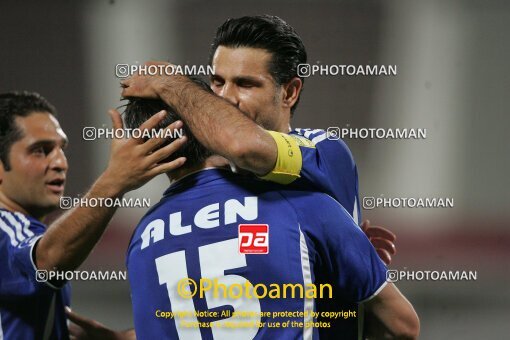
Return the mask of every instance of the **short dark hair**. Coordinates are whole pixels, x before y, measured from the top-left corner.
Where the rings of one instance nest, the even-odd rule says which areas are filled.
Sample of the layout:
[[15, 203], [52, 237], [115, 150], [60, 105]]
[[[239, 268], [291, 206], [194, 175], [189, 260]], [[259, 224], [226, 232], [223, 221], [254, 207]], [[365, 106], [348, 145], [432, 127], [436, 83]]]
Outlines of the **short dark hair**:
[[6, 171], [10, 171], [9, 154], [12, 145], [17, 141], [23, 138], [23, 134], [15, 122], [16, 116], [22, 117], [26, 117], [35, 112], [48, 112], [56, 117], [56, 108], [37, 92], [19, 91], [11, 92], [0, 94], [0, 158]]
[[[304, 84], [304, 78], [298, 75], [298, 65], [307, 62], [307, 54], [302, 40], [293, 27], [277, 16], [263, 15], [259, 16], [249, 16], [233, 19], [229, 19], [222, 24], [216, 31], [216, 35], [213, 41], [209, 57], [209, 64], [211, 64], [215, 52], [218, 46], [222, 46], [234, 48], [243, 47], [258, 48], [263, 49], [271, 53], [272, 57], [269, 67], [269, 72], [278, 85], [285, 84], [295, 77], [299, 77]], [[299, 97], [291, 109], [293, 113], [299, 101]]]
[[[167, 111], [165, 118], [157, 125], [155, 129], [160, 130], [165, 128], [174, 122], [180, 119], [179, 115], [174, 108], [170, 106], [162, 100], [158, 99], [149, 99], [133, 97], [129, 97], [123, 113], [126, 127], [131, 129], [138, 128], [148, 119], [155, 114], [163, 110]], [[184, 166], [189, 167], [202, 164], [212, 153], [203, 146], [193, 135], [185, 124], [182, 129], [188, 140], [183, 147], [182, 147], [162, 162], [168, 162], [181, 157], [186, 157], [187, 159]], [[190, 77], [200, 88], [212, 94], [212, 91], [206, 82], [200, 78]], [[167, 145], [177, 138], [171, 138], [160, 147]]]

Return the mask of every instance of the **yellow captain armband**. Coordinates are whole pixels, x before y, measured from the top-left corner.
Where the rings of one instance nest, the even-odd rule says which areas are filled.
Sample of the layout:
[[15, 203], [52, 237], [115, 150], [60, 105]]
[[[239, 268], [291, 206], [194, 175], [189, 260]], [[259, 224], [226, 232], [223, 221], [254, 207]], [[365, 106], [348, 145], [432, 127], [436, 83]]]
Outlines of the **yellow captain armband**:
[[302, 156], [300, 148], [295, 138], [287, 134], [273, 131], [268, 131], [275, 141], [277, 145], [278, 154], [275, 167], [269, 174], [260, 177], [261, 179], [283, 184], [289, 184], [298, 178], [302, 167]]

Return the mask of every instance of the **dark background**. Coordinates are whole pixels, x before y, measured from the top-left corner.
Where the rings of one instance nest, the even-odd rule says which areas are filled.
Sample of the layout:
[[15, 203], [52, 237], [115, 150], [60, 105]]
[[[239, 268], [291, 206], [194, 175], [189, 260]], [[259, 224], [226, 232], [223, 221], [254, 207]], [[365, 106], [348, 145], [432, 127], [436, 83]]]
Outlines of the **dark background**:
[[[506, 35], [510, 28], [510, 5], [503, 1], [416, 2], [412, 1], [248, 1], [243, 3], [231, 1], [158, 1], [144, 3], [132, 1], [91, 1], [81, 4], [67, 2], [3, 1], [0, 5], [0, 92], [16, 89], [37, 91], [53, 103], [59, 111], [59, 119], [71, 142], [67, 154], [70, 165], [67, 195], [75, 196], [85, 191], [107, 165], [108, 141], [85, 141], [82, 137], [83, 126], [109, 126], [106, 110], [119, 105], [120, 90], [113, 69], [118, 62], [132, 64], [152, 59], [184, 64], [205, 64], [215, 30], [226, 18], [266, 13], [280, 16], [295, 28], [304, 40], [310, 64], [397, 64], [397, 77], [314, 76], [306, 79], [305, 89], [292, 126], [319, 128], [337, 127], [427, 128], [427, 140], [375, 140], [345, 139], [357, 160], [360, 183], [360, 197], [453, 197], [456, 205], [451, 209], [383, 209], [363, 210], [363, 217], [396, 231], [398, 253], [391, 268], [413, 270], [477, 270], [478, 280], [469, 282], [427, 281], [399, 282], [398, 286], [414, 305], [421, 319], [422, 339], [467, 339], [504, 338], [510, 331], [508, 320], [510, 271], [507, 260], [510, 250], [508, 176], [510, 165], [507, 131], [510, 125], [508, 110], [510, 42]], [[74, 310], [118, 329], [132, 326], [128, 282], [74, 282]], [[124, 255], [134, 224], [146, 209], [120, 209], [104, 237], [82, 268], [91, 270], [124, 269]], [[158, 178], [129, 197], [149, 197], [156, 203], [167, 184], [166, 178]]]

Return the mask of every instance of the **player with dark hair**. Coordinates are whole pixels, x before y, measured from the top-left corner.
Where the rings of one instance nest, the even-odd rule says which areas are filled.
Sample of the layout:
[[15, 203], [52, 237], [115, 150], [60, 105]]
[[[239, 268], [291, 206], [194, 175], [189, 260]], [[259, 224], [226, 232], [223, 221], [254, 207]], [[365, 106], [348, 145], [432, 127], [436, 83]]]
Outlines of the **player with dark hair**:
[[[56, 110], [53, 105], [48, 102], [45, 98], [36, 93], [26, 93], [8, 93], [0, 95], [0, 138], [2, 142], [0, 145], [0, 160], [4, 166], [4, 170], [9, 171], [11, 168], [8, 155], [12, 144], [21, 138], [22, 133], [18, 127], [17, 127], [13, 118], [15, 111], [17, 117], [26, 117], [34, 112], [47, 112], [56, 117]], [[14, 100], [14, 98], [19, 98], [18, 100]]]
[[[73, 207], [47, 227], [44, 222], [48, 214], [57, 209], [64, 191], [68, 166], [65, 151], [68, 141], [57, 119], [54, 107], [38, 94], [29, 92], [0, 93], [0, 301], [0, 339], [69, 339], [65, 309], [70, 303], [70, 286], [64, 281], [56, 280], [48, 281], [46, 275], [40, 276], [41, 272], [74, 270], [83, 262], [100, 238], [115, 211], [116, 206], [84, 207]], [[139, 187], [156, 175], [170, 171], [182, 165], [186, 161], [182, 157], [168, 163], [160, 163], [184, 143], [184, 138], [162, 148], [163, 138], [147, 140], [132, 139], [113, 139], [108, 167], [97, 179], [83, 198], [120, 198], [127, 192]], [[140, 126], [141, 130], [153, 128], [164, 116], [164, 112], [154, 115]], [[110, 114], [115, 129], [123, 129], [123, 124], [119, 113], [113, 110]], [[178, 128], [183, 122], [177, 122], [167, 128]], [[101, 334], [116, 335], [114, 331], [106, 330]]]
[[[213, 42], [209, 59], [216, 72], [211, 79], [211, 87], [216, 94], [226, 100], [208, 94], [183, 76], [145, 76], [137, 75], [122, 81], [123, 88], [122, 95], [128, 97], [160, 98], [179, 112], [185, 123], [206, 148], [226, 158], [236, 166], [250, 171], [265, 179], [305, 189], [309, 188], [327, 193], [340, 202], [359, 224], [360, 216], [357, 169], [351, 153], [343, 141], [329, 140], [325, 131], [308, 129], [290, 129], [290, 120], [297, 105], [303, 86], [304, 79], [298, 75], [298, 65], [306, 62], [307, 54], [301, 39], [292, 27], [276, 16], [263, 15], [228, 20], [218, 28]], [[360, 225], [376, 248], [378, 253], [388, 265], [391, 261], [391, 255], [395, 254], [394, 235], [385, 228], [370, 226], [369, 220]]]
[[[156, 125], [155, 129], [161, 129], [172, 124], [176, 121], [174, 112], [167, 104], [160, 100], [156, 100], [136, 98], [131, 98], [124, 114], [124, 122], [127, 127], [133, 127], [140, 126], [143, 122], [152, 117], [150, 113], [164, 111], [168, 114]], [[182, 157], [186, 159], [186, 168], [194, 168], [202, 165], [205, 160], [211, 156], [211, 152], [204, 148], [192, 135], [187, 127], [183, 125], [182, 130], [185, 136], [187, 136], [187, 141], [184, 145], [163, 161], [169, 162]], [[171, 143], [170, 139], [161, 144], [162, 147]], [[174, 170], [174, 172], [179, 171], [182, 167]]]
[[[377, 336], [385, 335], [404, 339], [417, 337], [419, 326], [417, 317], [411, 305], [392, 283], [386, 283], [386, 269], [371, 244], [349, 214], [334, 199], [323, 193], [295, 190], [250, 176], [233, 174], [228, 168], [216, 167], [216, 159], [188, 132], [188, 143], [179, 151], [188, 160], [182, 168], [166, 173], [172, 182], [161, 199], [141, 220], [134, 232], [127, 253], [127, 267], [129, 275], [136, 333], [138, 339], [292, 339], [296, 338], [355, 339], [358, 325], [343, 319], [315, 318], [311, 312], [337, 311], [346, 302], [362, 302], [384, 328]], [[310, 284], [331, 284], [333, 293], [331, 298], [292, 297], [282, 298], [259, 297], [253, 291], [239, 298], [226, 297], [220, 292], [216, 297], [212, 289], [191, 299], [179, 295], [178, 286], [185, 290], [181, 283], [189, 278], [198, 283], [202, 279], [215, 281], [230, 292], [232, 286], [255, 287], [276, 285], [301, 285], [308, 288]], [[135, 126], [163, 108], [169, 112], [161, 127], [179, 118], [162, 100], [131, 99], [124, 113], [127, 126]], [[268, 225], [266, 237], [267, 254], [246, 254], [239, 252], [243, 237], [238, 228], [239, 224], [259, 224]], [[302, 321], [302, 326], [270, 327], [270, 322]], [[267, 317], [267, 313], [294, 312], [293, 316]], [[217, 313], [211, 316], [196, 316], [195, 311]], [[172, 318], [161, 317], [162, 312], [173, 312]], [[310, 326], [320, 321], [330, 327]], [[234, 313], [245, 313], [248, 317], [234, 317]], [[245, 323], [235, 328], [234, 323]]]
[[[297, 71], [298, 65], [306, 63], [307, 55], [305, 48], [301, 39], [294, 29], [277, 16], [265, 16], [244, 17], [235, 19], [228, 19], [218, 28], [210, 50], [209, 62], [212, 66], [218, 47], [225, 47], [233, 49], [244, 47], [264, 50], [271, 53], [272, 57], [267, 64], [268, 71], [277, 86], [282, 86], [289, 83], [292, 79], [298, 76]], [[291, 117], [294, 112], [299, 102], [299, 96], [291, 109]], [[302, 89], [305, 78], [300, 77]], [[213, 77], [213, 85], [215, 80], [222, 81]], [[265, 126], [261, 121], [260, 125]]]

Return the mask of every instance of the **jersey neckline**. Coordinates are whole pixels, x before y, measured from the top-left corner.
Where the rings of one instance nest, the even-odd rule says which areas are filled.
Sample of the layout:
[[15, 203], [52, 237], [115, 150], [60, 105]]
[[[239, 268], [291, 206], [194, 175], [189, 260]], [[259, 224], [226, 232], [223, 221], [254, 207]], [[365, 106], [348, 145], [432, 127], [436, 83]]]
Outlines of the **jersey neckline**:
[[163, 196], [166, 196], [182, 189], [204, 184], [218, 179], [232, 176], [236, 176], [231, 170], [224, 168], [212, 167], [204, 168], [190, 173], [171, 183], [169, 187], [163, 194]]

